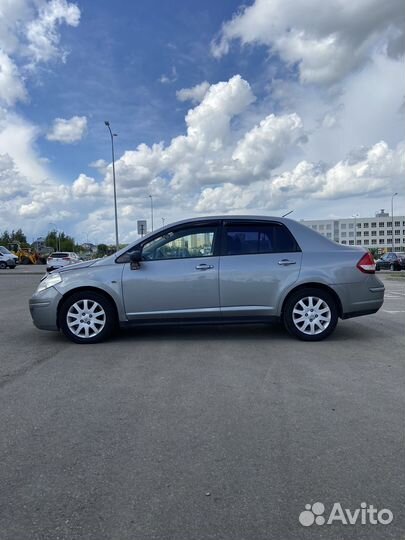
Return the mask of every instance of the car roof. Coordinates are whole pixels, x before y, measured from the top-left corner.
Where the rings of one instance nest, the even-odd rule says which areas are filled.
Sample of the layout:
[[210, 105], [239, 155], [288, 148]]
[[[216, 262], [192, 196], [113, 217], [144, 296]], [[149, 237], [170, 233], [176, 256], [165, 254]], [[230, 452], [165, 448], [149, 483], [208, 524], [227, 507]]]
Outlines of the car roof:
[[225, 215], [202, 216], [185, 219], [171, 223], [159, 228], [132, 242], [112, 255], [99, 261], [104, 261], [108, 262], [110, 258], [114, 260], [136, 245], [140, 244], [169, 229], [186, 224], [224, 220], [225, 221], [255, 221], [276, 222], [286, 225], [295, 238], [302, 250], [320, 251], [329, 250], [362, 251], [367, 251], [365, 248], [357, 246], [350, 246], [338, 244], [310, 228], [306, 225], [289, 218], [277, 216], [249, 215], [240, 214], [232, 215], [227, 214]]

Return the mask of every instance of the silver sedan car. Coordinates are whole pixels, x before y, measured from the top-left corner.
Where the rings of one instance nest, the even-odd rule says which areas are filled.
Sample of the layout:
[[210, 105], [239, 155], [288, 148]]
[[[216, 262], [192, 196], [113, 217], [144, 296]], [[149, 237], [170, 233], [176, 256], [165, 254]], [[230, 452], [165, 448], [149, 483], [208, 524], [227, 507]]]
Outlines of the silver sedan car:
[[375, 275], [375, 265], [372, 255], [364, 249], [336, 244], [296, 221], [284, 218], [249, 216], [223, 216], [193, 219], [175, 223], [153, 232], [109, 257], [65, 267], [51, 273], [42, 280], [29, 303], [34, 324], [40, 329], [61, 331], [75, 343], [95, 343], [106, 339], [117, 326], [156, 324], [212, 323], [250, 323], [282, 321], [290, 334], [304, 341], [319, 341], [330, 335], [335, 328], [339, 317], [345, 319], [377, 312], [384, 301], [384, 285]]

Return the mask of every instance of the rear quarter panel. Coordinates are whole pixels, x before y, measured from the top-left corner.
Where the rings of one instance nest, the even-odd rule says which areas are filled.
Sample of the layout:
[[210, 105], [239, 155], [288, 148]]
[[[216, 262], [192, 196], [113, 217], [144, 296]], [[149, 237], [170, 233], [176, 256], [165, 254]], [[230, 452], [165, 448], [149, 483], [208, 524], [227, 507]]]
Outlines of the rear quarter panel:
[[[384, 297], [383, 284], [374, 274], [367, 274], [359, 270], [356, 265], [367, 250], [363, 248], [339, 245], [333, 242], [305, 226], [289, 219], [287, 225], [294, 235], [303, 252], [300, 275], [293, 287], [286, 288], [280, 300], [279, 312], [281, 312], [283, 302], [291, 290], [308, 283], [317, 283], [328, 286], [335, 291], [341, 301], [343, 314], [372, 309], [380, 307]], [[383, 289], [377, 292], [371, 292], [372, 288]]]

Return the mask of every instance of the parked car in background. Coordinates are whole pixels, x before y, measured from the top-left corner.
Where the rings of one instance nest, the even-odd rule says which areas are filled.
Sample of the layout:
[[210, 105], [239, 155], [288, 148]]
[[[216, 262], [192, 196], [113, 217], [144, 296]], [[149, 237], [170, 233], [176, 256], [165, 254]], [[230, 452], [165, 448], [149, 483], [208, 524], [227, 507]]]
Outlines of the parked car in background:
[[5, 254], [1, 252], [0, 253], [0, 269], [4, 269], [9, 268], [13, 269], [17, 266], [16, 265], [15, 259], [12, 254]]
[[17, 263], [18, 265], [19, 260], [18, 256], [17, 256], [4, 246], [0, 246], [0, 254], [6, 255], [10, 255], [14, 261], [16, 266]]
[[53, 252], [47, 259], [47, 271], [49, 272], [53, 270], [58, 269], [63, 267], [81, 262], [81, 260], [77, 254], [73, 252]]
[[391, 252], [384, 254], [381, 258], [376, 261], [376, 270], [379, 271], [383, 269], [388, 269], [392, 271], [397, 271], [405, 269], [405, 252]]
[[107, 338], [116, 326], [197, 323], [265, 323], [281, 320], [290, 333], [301, 340], [316, 341], [326, 338], [334, 331], [339, 317], [344, 319], [378, 312], [384, 300], [384, 285], [375, 275], [375, 264], [372, 255], [366, 249], [336, 244], [302, 224], [286, 218], [245, 216], [225, 216], [194, 219], [175, 223], [153, 232], [108, 257], [61, 268], [47, 275], [40, 283], [29, 304], [34, 324], [42, 330], [62, 330], [67, 337], [77, 343], [95, 343]]

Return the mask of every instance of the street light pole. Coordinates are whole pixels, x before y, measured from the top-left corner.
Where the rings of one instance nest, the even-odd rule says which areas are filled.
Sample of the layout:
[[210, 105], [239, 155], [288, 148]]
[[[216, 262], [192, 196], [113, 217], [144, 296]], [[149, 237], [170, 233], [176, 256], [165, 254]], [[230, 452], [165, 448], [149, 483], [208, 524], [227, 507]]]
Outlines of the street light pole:
[[352, 216], [354, 219], [354, 245], [357, 245], [357, 219], [359, 216], [359, 214], [356, 214]]
[[392, 195], [391, 200], [391, 208], [392, 226], [392, 252], [394, 252], [394, 197], [399, 194], [396, 192]]
[[153, 206], [153, 196], [151, 195], [149, 195], [150, 200], [151, 204], [151, 229], [152, 233], [154, 229], [154, 225]]
[[119, 249], [118, 225], [117, 204], [116, 186], [115, 165], [114, 142], [114, 136], [118, 134], [112, 133], [109, 121], [105, 121], [105, 125], [106, 125], [109, 131], [111, 139], [112, 155], [113, 182], [114, 203], [115, 219], [115, 235], [116, 251], [120, 250]]
[[165, 218], [162, 217], [161, 220], [162, 218], [162, 226], [166, 225], [165, 224]]

